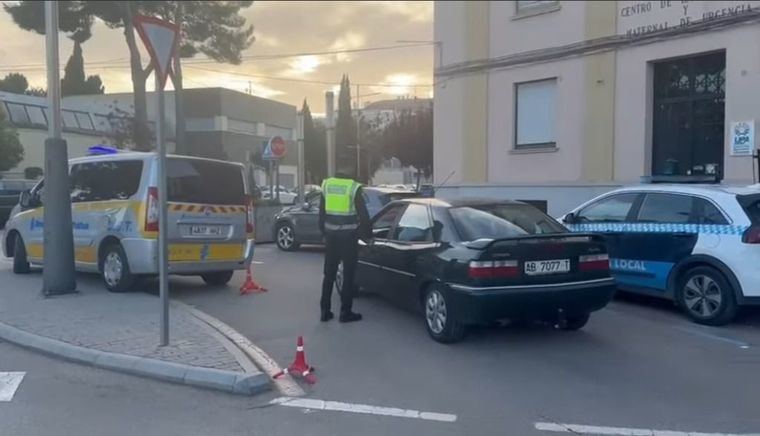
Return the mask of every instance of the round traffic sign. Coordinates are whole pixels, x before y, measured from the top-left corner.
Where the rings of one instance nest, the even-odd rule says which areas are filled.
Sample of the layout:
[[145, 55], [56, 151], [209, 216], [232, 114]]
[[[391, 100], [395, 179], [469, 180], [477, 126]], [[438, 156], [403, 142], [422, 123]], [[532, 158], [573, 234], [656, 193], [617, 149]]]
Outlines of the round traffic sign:
[[286, 144], [284, 139], [279, 136], [274, 136], [270, 141], [271, 152], [274, 158], [279, 158], [283, 157], [286, 153]]

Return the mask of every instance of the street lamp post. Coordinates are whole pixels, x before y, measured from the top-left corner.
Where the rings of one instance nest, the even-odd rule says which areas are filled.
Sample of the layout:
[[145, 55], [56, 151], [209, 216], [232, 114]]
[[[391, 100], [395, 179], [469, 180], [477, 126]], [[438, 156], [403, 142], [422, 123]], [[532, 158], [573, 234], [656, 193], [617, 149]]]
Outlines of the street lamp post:
[[45, 5], [47, 75], [47, 95], [50, 118], [49, 123], [49, 138], [45, 140], [45, 174], [43, 223], [43, 250], [45, 258], [43, 272], [43, 295], [48, 296], [76, 292], [71, 205], [70, 199], [67, 142], [61, 137], [61, 112], [58, 43], [58, 2], [47, 0]]

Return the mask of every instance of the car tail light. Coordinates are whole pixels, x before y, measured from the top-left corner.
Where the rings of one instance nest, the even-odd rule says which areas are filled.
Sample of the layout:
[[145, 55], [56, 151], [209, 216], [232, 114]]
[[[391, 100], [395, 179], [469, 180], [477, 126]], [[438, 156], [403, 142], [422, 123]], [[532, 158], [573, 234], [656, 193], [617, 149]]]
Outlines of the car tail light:
[[579, 257], [579, 269], [582, 271], [590, 271], [609, 270], [609, 254], [598, 254], [596, 255], [583, 255]]
[[249, 196], [245, 196], [246, 214], [246, 233], [250, 234], [254, 232], [254, 220], [253, 199]]
[[516, 277], [519, 275], [518, 262], [513, 260], [507, 261], [472, 261], [469, 263], [468, 276], [475, 279], [486, 278], [503, 278]]
[[157, 232], [159, 229], [159, 210], [158, 191], [157, 187], [149, 187], [148, 192], [147, 205], [145, 219], [145, 231], [152, 232]]
[[751, 226], [744, 232], [742, 238], [742, 242], [749, 244], [760, 244], [760, 226]]

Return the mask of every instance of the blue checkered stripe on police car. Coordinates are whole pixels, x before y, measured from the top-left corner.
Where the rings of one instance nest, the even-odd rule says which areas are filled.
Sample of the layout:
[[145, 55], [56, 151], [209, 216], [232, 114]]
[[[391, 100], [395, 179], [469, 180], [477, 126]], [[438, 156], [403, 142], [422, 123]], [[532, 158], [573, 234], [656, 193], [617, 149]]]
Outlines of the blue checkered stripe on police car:
[[729, 235], [742, 235], [746, 230], [748, 226], [730, 225], [694, 224], [668, 223], [585, 223], [566, 226], [571, 230], [577, 232], [610, 232], [653, 233], [683, 233], [706, 234]]

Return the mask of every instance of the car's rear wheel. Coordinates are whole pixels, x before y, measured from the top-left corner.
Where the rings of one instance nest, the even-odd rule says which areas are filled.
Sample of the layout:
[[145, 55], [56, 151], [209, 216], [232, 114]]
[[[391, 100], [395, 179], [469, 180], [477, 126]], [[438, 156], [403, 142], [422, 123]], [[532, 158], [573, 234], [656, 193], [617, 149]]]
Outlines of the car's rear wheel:
[[443, 343], [452, 343], [460, 341], [464, 338], [466, 331], [465, 326], [460, 323], [456, 320], [455, 313], [445, 290], [439, 286], [432, 286], [426, 291], [423, 303], [424, 305], [425, 323], [428, 333], [435, 341]]
[[699, 266], [689, 270], [684, 274], [676, 293], [676, 298], [679, 305], [693, 321], [703, 325], [720, 326], [730, 323], [736, 316], [738, 309], [734, 290], [724, 276], [718, 271], [713, 268], [705, 266]]
[[201, 277], [207, 285], [226, 285], [230, 281], [233, 276], [234, 271], [219, 271], [217, 272], [213, 272], [201, 274]]
[[580, 314], [567, 315], [561, 324], [558, 325], [558, 329], [566, 331], [576, 331], [582, 329], [588, 322], [590, 318], [590, 313], [582, 313]]
[[295, 232], [291, 224], [287, 223], [283, 223], [278, 225], [276, 233], [276, 241], [278, 248], [284, 251], [292, 251], [297, 249], [298, 245], [295, 240]]
[[137, 276], [133, 275], [129, 268], [128, 260], [123, 248], [120, 244], [112, 244], [104, 249], [101, 262], [101, 272], [102, 278], [107, 289], [112, 292], [128, 292], [132, 290], [137, 281]]
[[22, 238], [19, 234], [15, 234], [13, 241], [14, 245], [13, 252], [13, 272], [16, 274], [26, 274], [30, 272], [30, 265], [28, 261], [25, 245]]

